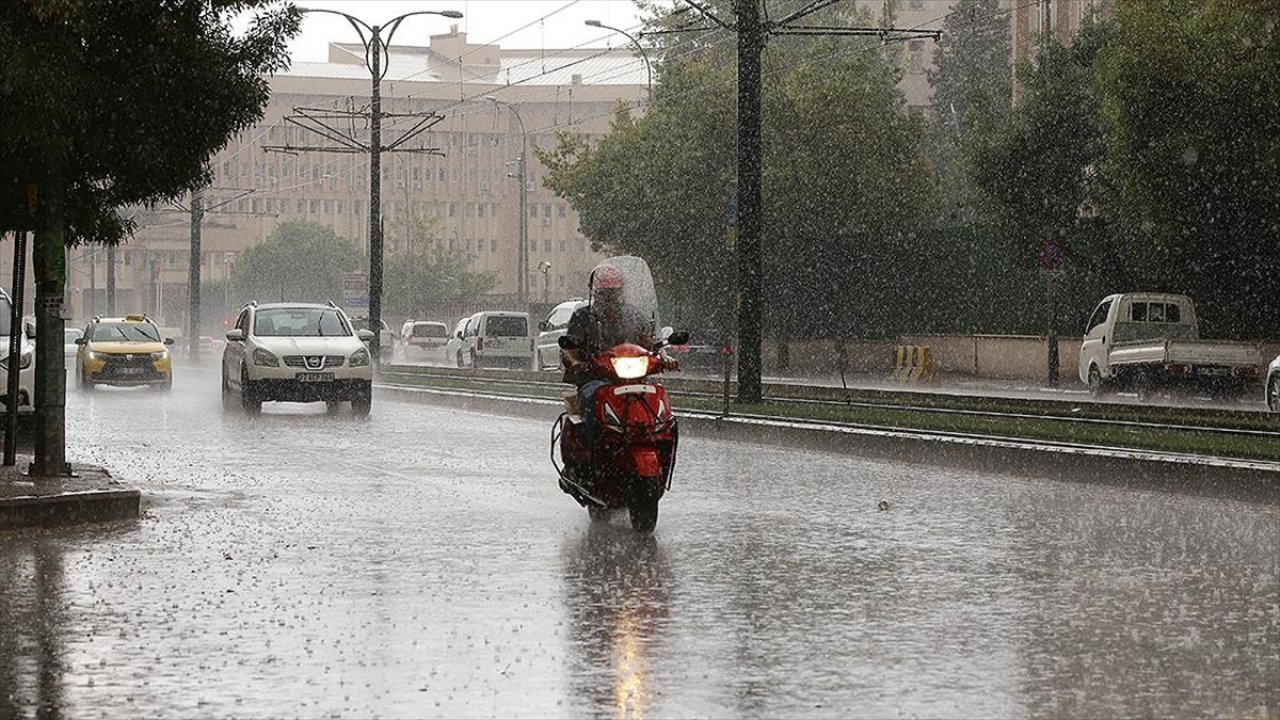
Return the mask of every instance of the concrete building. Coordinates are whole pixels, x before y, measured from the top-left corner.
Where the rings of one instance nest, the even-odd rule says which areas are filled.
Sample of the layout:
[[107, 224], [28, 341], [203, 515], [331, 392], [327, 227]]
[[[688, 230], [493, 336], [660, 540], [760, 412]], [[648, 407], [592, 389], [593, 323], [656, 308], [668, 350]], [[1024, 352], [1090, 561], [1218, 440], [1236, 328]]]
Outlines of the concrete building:
[[[383, 114], [436, 113], [442, 117], [405, 147], [438, 148], [439, 154], [383, 152], [381, 197], [386, 257], [410, 250], [404, 221], [418, 216], [432, 219], [439, 245], [471, 255], [473, 269], [496, 274], [492, 304], [511, 304], [516, 296], [519, 229], [519, 181], [513, 178], [523, 143], [527, 142], [527, 220], [530, 300], [555, 302], [585, 292], [587, 274], [599, 258], [579, 231], [576, 212], [542, 185], [546, 173], [532, 149], [554, 147], [558, 130], [594, 136], [606, 134], [618, 103], [641, 104], [645, 98], [647, 74], [644, 61], [622, 43], [612, 49], [511, 50], [471, 42], [455, 27], [416, 46], [407, 30], [396, 35], [381, 88]], [[364, 119], [326, 119], [344, 133], [369, 140], [367, 113], [371, 82], [362, 45], [331, 44], [327, 62], [301, 62], [271, 79], [272, 98], [261, 123], [236, 138], [212, 159], [214, 182], [204, 198], [209, 211], [202, 227], [201, 285], [223, 289], [221, 294], [202, 293], [206, 327], [247, 300], [225, 286], [237, 259], [246, 249], [264, 240], [280, 222], [303, 218], [325, 224], [367, 252], [369, 239], [369, 158], [367, 153], [265, 152], [268, 146], [335, 146], [334, 142], [285, 120], [299, 108], [364, 113]], [[191, 217], [162, 210], [144, 215], [142, 229], [116, 252], [116, 312], [150, 312], [163, 326], [186, 327]], [[77, 321], [106, 311], [106, 250], [94, 248], [69, 251], [68, 289], [69, 315]], [[383, 119], [383, 147], [405, 134], [415, 119], [394, 116]]]

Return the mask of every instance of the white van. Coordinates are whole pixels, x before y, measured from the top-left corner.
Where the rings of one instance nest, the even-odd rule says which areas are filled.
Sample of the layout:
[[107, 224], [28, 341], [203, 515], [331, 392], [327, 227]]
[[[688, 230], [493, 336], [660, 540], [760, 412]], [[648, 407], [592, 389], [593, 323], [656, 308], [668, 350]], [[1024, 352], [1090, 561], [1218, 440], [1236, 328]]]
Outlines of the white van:
[[465, 324], [459, 353], [465, 356], [468, 363], [472, 368], [489, 367], [503, 367], [522, 370], [532, 369], [535, 343], [528, 313], [505, 311], [484, 311], [472, 315]]

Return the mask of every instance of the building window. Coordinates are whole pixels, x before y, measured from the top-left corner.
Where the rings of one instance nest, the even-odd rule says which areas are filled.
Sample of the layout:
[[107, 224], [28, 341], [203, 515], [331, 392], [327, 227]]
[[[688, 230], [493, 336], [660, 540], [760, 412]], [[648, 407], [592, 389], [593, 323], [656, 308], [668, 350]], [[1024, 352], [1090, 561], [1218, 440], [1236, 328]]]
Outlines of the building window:
[[563, 203], [558, 205], [558, 217], [562, 218], [566, 217], [567, 211], [567, 205]]
[[543, 250], [544, 254], [549, 254], [551, 251], [551, 239], [543, 239]]
[[497, 252], [498, 248], [498, 238], [494, 238], [490, 240], [490, 252]]
[[320, 204], [318, 200], [314, 199], [309, 201], [309, 212], [314, 215], [319, 213]]
[[552, 215], [552, 207], [549, 203], [543, 205], [543, 218], [550, 218]]
[[562, 238], [558, 243], [558, 248], [559, 252], [564, 253], [566, 250], [566, 241]]
[[448, 217], [456, 217], [456, 203], [450, 202], [447, 206], [447, 213]]
[[306, 206], [305, 201], [301, 199], [297, 201], [296, 210], [297, 214], [302, 214], [306, 211]]
[[537, 205], [529, 205], [529, 217], [537, 219], [538, 214], [538, 210]]
[[323, 200], [323, 208], [324, 214], [333, 214], [333, 200]]
[[477, 216], [482, 218], [485, 217], [486, 204], [482, 203], [477, 204]]

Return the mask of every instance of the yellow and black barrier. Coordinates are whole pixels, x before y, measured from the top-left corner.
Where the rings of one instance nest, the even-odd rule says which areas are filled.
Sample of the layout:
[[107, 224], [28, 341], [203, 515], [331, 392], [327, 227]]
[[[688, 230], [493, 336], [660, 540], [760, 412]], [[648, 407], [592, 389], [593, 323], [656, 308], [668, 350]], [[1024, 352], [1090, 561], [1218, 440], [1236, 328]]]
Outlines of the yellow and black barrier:
[[895, 365], [890, 378], [902, 382], [935, 382], [937, 378], [936, 369], [930, 347], [926, 346], [898, 345], [895, 349]]

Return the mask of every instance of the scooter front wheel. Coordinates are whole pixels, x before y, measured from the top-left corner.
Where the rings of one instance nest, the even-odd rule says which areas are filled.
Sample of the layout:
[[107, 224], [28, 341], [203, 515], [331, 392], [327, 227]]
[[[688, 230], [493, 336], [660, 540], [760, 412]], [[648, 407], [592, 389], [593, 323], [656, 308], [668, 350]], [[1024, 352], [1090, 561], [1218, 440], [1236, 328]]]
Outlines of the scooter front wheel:
[[658, 517], [658, 503], [662, 493], [659, 488], [654, 488], [644, 481], [634, 481], [628, 499], [628, 510], [630, 520], [633, 530], [643, 533], [651, 533], [655, 529]]

